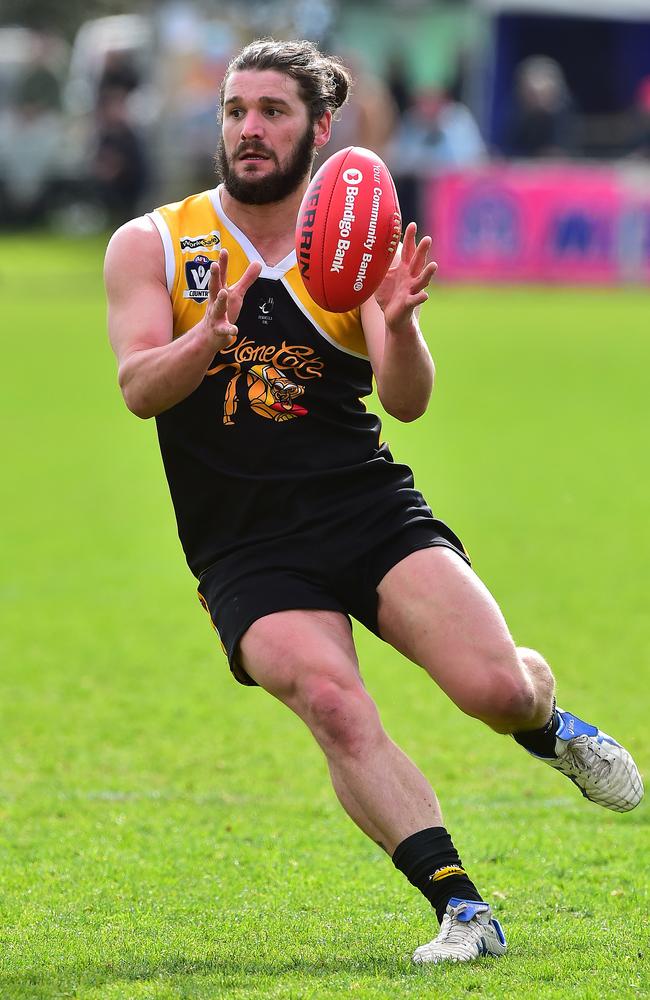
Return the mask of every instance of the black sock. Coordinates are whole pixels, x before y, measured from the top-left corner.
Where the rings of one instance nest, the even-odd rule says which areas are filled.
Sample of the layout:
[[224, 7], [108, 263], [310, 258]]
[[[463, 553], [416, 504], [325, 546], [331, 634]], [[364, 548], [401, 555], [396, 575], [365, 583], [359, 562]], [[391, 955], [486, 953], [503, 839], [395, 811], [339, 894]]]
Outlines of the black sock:
[[540, 729], [516, 732], [512, 734], [515, 741], [529, 751], [541, 757], [552, 758], [557, 756], [555, 748], [556, 736], [559, 724], [559, 719], [554, 700], [552, 714], [546, 725]]
[[408, 837], [397, 846], [392, 858], [394, 864], [425, 897], [435, 909], [440, 923], [450, 898], [455, 897], [482, 902], [482, 898], [464, 870], [459, 855], [454, 847], [450, 836], [444, 827], [434, 827], [422, 830]]

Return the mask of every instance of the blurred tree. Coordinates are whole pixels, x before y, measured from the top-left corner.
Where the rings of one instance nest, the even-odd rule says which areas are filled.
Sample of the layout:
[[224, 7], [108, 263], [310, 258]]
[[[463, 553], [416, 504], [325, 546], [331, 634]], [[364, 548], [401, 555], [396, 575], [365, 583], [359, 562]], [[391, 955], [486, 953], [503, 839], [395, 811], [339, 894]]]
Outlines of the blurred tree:
[[88, 19], [122, 13], [134, 13], [134, 6], [145, 12], [153, 6], [153, 0], [134, 5], [133, 0], [2, 0], [0, 7], [0, 25], [16, 24], [39, 30], [44, 30], [62, 34], [71, 40], [79, 26]]

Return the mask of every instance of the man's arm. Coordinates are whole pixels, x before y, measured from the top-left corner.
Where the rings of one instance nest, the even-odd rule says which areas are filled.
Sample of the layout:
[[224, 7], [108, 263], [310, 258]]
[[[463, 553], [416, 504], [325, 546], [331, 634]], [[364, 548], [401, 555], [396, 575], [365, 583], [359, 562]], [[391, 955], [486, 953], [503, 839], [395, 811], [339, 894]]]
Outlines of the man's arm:
[[200, 322], [183, 336], [173, 340], [171, 300], [166, 285], [163, 247], [158, 233], [151, 221], [145, 217], [129, 222], [114, 234], [107, 249], [105, 264], [109, 336], [118, 361], [120, 387], [128, 408], [142, 418], [155, 416], [187, 397], [201, 382], [215, 354], [232, 343], [237, 335], [235, 323], [240, 311], [245, 292], [259, 274], [260, 264], [251, 264], [238, 282], [230, 288], [226, 287], [227, 252], [222, 250], [218, 263], [212, 263], [205, 312]]
[[415, 239], [416, 227], [412, 222], [406, 229], [401, 254], [372, 298], [361, 307], [361, 314], [365, 337], [380, 399], [387, 412], [401, 421], [412, 421], [424, 413], [429, 402], [434, 380], [434, 364], [419, 327], [418, 318], [419, 306], [429, 298], [426, 289], [438, 265], [427, 260], [432, 240], [425, 236], [416, 247]]

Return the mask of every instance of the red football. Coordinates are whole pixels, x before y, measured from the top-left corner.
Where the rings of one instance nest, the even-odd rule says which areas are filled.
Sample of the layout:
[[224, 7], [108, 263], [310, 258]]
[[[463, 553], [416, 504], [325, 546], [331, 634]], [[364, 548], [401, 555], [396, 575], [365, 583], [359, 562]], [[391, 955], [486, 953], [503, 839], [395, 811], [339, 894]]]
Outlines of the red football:
[[359, 147], [349, 147], [339, 151], [326, 161], [310, 182], [299, 211], [296, 232], [296, 250], [300, 274], [310, 296], [319, 305], [330, 312], [344, 312], [355, 308], [371, 296], [383, 280], [399, 244], [401, 233], [401, 218], [396, 191], [390, 172], [382, 160], [372, 151]]

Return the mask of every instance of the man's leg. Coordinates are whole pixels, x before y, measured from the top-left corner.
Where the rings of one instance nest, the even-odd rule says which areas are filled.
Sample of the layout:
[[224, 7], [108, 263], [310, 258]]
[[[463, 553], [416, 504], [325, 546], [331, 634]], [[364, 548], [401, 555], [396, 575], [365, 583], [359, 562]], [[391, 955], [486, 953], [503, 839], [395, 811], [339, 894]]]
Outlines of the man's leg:
[[[640, 776], [628, 752], [604, 733], [555, 708], [553, 676], [546, 661], [533, 650], [517, 649], [495, 600], [465, 562], [447, 547], [435, 547], [411, 553], [389, 571], [378, 586], [378, 623], [381, 636], [412, 660], [422, 666], [463, 711], [484, 721], [499, 733], [512, 733], [517, 741], [571, 778], [587, 798], [623, 812], [637, 804], [644, 792]], [[415, 951], [414, 961], [437, 962], [448, 959], [463, 960], [487, 953], [500, 954], [506, 943], [497, 922], [470, 901], [451, 899], [438, 937]]]
[[546, 662], [537, 654], [520, 656], [496, 601], [470, 567], [451, 549], [440, 546], [416, 551], [394, 566], [379, 584], [378, 624], [381, 637], [413, 661], [423, 667], [462, 711], [483, 721], [498, 732], [507, 733], [522, 729], [535, 729], [545, 724], [551, 715], [554, 695], [554, 679]]
[[422, 666], [464, 712], [484, 721], [499, 733], [510, 733], [528, 750], [570, 777], [589, 799], [616, 811], [626, 811], [638, 804], [644, 792], [639, 773], [629, 753], [604, 733], [554, 706], [554, 681], [550, 668], [541, 655], [531, 649], [517, 649], [493, 597], [466, 563], [448, 547], [436, 547], [413, 552], [390, 570], [379, 585], [378, 619], [380, 635], [408, 657]]
[[336, 612], [295, 610], [271, 614], [257, 620], [243, 636], [239, 649], [242, 666], [256, 682], [293, 710], [307, 725], [324, 752], [338, 799], [356, 824], [391, 855], [397, 866], [434, 906], [444, 929], [448, 902], [456, 894], [475, 907], [483, 921], [462, 953], [442, 951], [435, 960], [475, 958], [485, 953], [500, 954], [506, 949], [504, 937], [465, 871], [442, 820], [435, 793], [424, 776], [384, 732], [375, 706], [362, 683], [349, 625], [344, 616]]
[[349, 624], [344, 616], [335, 612], [295, 610], [276, 613], [257, 620], [244, 635], [240, 644], [241, 662], [248, 674], [262, 687], [293, 710], [307, 725], [325, 754], [336, 794], [344, 808], [359, 827], [389, 853], [407, 836], [424, 827], [441, 825], [441, 814], [435, 794], [429, 783], [408, 757], [390, 740], [383, 728], [375, 705], [362, 682]]

